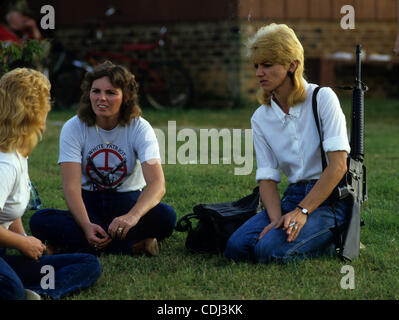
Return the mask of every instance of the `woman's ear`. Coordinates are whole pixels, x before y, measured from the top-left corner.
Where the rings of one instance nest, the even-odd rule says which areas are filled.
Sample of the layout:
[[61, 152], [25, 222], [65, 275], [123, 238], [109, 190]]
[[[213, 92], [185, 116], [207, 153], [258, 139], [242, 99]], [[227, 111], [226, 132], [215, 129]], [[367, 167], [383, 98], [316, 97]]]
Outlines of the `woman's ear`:
[[289, 73], [293, 74], [296, 70], [298, 66], [298, 62], [299, 61], [295, 60], [291, 62], [288, 70]]

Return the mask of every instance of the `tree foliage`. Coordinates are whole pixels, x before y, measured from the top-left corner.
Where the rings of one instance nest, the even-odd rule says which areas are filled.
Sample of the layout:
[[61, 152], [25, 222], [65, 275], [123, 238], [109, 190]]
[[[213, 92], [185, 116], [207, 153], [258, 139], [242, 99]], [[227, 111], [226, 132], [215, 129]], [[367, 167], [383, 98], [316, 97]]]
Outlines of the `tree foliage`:
[[45, 46], [47, 41], [29, 40], [21, 43], [15, 42], [6, 42], [0, 41], [0, 76], [9, 71], [17, 67], [29, 67], [34, 68], [44, 57]]

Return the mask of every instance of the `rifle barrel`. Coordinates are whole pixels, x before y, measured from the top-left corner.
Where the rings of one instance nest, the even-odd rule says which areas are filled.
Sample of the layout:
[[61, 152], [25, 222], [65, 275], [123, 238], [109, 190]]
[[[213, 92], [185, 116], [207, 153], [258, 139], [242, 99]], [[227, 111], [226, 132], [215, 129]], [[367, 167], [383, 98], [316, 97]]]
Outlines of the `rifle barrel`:
[[361, 61], [360, 57], [361, 51], [361, 46], [357, 44], [356, 51], [356, 65], [355, 86], [353, 90], [352, 99], [351, 131], [350, 141], [351, 149], [351, 156], [353, 159], [363, 161], [364, 153], [364, 94], [361, 82]]

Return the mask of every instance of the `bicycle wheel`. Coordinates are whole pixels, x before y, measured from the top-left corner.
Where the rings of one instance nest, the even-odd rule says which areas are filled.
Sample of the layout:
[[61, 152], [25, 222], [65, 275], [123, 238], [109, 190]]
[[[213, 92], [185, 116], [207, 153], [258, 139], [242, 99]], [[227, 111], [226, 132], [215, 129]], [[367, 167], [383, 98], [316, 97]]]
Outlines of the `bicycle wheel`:
[[162, 62], [152, 64], [143, 76], [143, 79], [141, 84], [141, 92], [147, 103], [155, 109], [159, 110], [171, 107], [178, 107], [182, 108], [187, 106], [193, 95], [193, 88], [192, 81], [187, 71], [176, 62]]
[[52, 97], [55, 101], [55, 108], [71, 108], [79, 102], [81, 93], [80, 86], [83, 76], [83, 70], [73, 67], [68, 67], [62, 69], [55, 74], [51, 79], [51, 86], [52, 84], [51, 93]]

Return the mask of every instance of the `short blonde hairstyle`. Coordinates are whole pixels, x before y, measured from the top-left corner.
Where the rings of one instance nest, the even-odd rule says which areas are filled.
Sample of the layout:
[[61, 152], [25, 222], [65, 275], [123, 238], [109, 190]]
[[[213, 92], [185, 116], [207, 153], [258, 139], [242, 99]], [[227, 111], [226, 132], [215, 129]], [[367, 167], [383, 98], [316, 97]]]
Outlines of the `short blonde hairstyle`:
[[[292, 62], [296, 61], [298, 65], [291, 78], [293, 83], [294, 88], [288, 98], [288, 104], [291, 106], [306, 100], [306, 93], [303, 82], [304, 74], [304, 50], [294, 31], [285, 24], [278, 24], [272, 23], [272, 24], [261, 27], [252, 38], [247, 41], [248, 57], [255, 63], [261, 63], [267, 61], [274, 64], [276, 63], [288, 67]], [[272, 96], [272, 92], [267, 92], [262, 89], [260, 89], [257, 95], [258, 101], [263, 104], [270, 105], [270, 101]]]
[[0, 151], [5, 152], [19, 151], [25, 157], [29, 155], [41, 138], [45, 128], [45, 120], [50, 108], [50, 91], [51, 85], [47, 78], [41, 73], [35, 70], [26, 68], [17, 68], [5, 74], [0, 79]]

